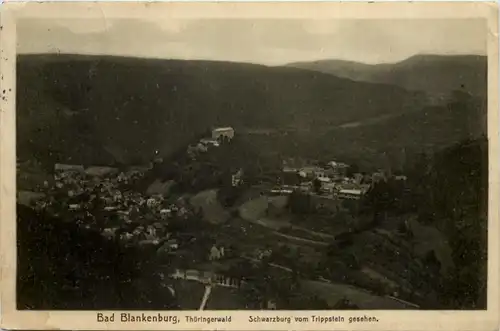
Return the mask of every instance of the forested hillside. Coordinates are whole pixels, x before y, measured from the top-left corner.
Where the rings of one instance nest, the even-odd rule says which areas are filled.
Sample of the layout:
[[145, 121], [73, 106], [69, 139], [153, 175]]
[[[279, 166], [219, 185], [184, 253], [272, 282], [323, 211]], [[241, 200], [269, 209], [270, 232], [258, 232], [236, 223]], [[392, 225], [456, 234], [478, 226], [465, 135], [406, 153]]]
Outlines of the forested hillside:
[[290, 130], [294, 132], [313, 132], [344, 123], [387, 114], [401, 113], [420, 109], [423, 101], [421, 94], [395, 86], [356, 82], [321, 73], [285, 67], [267, 67], [259, 65], [219, 62], [139, 59], [111, 57], [58, 55], [27, 55], [18, 57], [17, 108], [17, 130], [18, 154], [21, 158], [34, 156], [49, 163], [56, 161], [94, 163], [131, 162], [149, 159], [156, 149], [166, 156], [184, 145], [212, 125], [231, 125], [239, 132], [250, 129]]
[[487, 278], [488, 219], [488, 143], [486, 137], [474, 140], [466, 140], [435, 154], [421, 154], [409, 168], [408, 172], [409, 180], [406, 191], [396, 180], [376, 185], [369, 195], [368, 208], [376, 213], [387, 212], [403, 222], [416, 215], [420, 224], [437, 229], [443, 234], [452, 253], [451, 260], [453, 267], [444, 275], [439, 276], [433, 286], [436, 287], [443, 308], [482, 309], [486, 308]]
[[359, 81], [390, 84], [400, 86], [410, 90], [418, 90], [427, 92], [430, 96], [440, 96], [448, 94], [452, 91], [464, 87], [475, 96], [485, 97], [487, 93], [487, 57], [474, 55], [441, 56], [437, 55], [417, 55], [397, 63], [372, 65], [354, 62], [338, 60], [323, 60], [312, 62], [305, 62], [293, 63], [288, 66], [312, 70]]
[[110, 240], [105, 239], [98, 231], [81, 229], [74, 223], [70, 223], [58, 218], [38, 213], [27, 207], [18, 204], [17, 211], [17, 272], [20, 276], [17, 280], [17, 309], [60, 309], [112, 310], [123, 309], [174, 309], [175, 299], [166, 287], [162, 287], [151, 264], [155, 255], [135, 248], [125, 248]]
[[447, 235], [452, 252], [455, 268], [443, 282], [441, 290], [449, 305], [469, 309], [486, 308], [487, 278], [488, 216], [488, 141], [484, 139], [466, 141], [446, 150], [435, 157], [431, 167], [421, 183], [419, 194], [419, 215], [422, 222], [434, 225]]

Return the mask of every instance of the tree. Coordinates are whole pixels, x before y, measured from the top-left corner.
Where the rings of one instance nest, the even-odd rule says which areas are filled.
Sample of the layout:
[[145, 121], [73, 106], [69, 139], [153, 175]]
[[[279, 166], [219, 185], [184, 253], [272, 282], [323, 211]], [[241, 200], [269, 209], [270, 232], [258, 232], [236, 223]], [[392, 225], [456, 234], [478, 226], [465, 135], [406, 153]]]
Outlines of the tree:
[[321, 192], [322, 185], [321, 181], [317, 178], [316, 177], [313, 181], [313, 186], [314, 192], [319, 193]]
[[353, 177], [354, 175], [355, 174], [360, 172], [360, 170], [359, 166], [355, 163], [352, 163], [348, 168], [346, 173], [347, 177]]
[[310, 195], [304, 194], [297, 191], [294, 191], [290, 196], [289, 200], [288, 205], [292, 213], [299, 214], [307, 214], [314, 210], [313, 209], [313, 208]]
[[294, 297], [291, 303], [291, 309], [298, 310], [327, 310], [332, 309], [325, 300], [316, 295], [305, 295], [301, 293], [295, 296]]
[[390, 209], [393, 198], [391, 195], [390, 187], [386, 181], [380, 181], [374, 184], [367, 193], [366, 196], [362, 202], [363, 206], [362, 207], [364, 211], [369, 213], [373, 215], [373, 224], [377, 224], [385, 219]]
[[344, 262], [349, 268], [354, 269], [359, 269], [359, 264], [358, 259], [354, 252], [348, 252], [342, 256]]
[[434, 250], [430, 250], [426, 255], [424, 259], [425, 264], [430, 268], [431, 272], [435, 273], [439, 273], [441, 269], [441, 264], [437, 257], [436, 258], [436, 254]]

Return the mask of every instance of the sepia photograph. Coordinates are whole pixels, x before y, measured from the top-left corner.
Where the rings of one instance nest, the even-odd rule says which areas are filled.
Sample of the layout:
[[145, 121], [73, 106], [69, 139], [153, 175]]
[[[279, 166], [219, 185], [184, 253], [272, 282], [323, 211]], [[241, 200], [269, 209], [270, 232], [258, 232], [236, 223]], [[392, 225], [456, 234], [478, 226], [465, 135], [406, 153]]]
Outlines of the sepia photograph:
[[[226, 311], [298, 311], [373, 311], [393, 310], [406, 311], [487, 311], [492, 298], [488, 297], [488, 221], [492, 209], [489, 188], [490, 154], [489, 141], [488, 20], [484, 17], [438, 18], [322, 17], [195, 17], [166, 15], [136, 17], [17, 17], [15, 24], [15, 85], [2, 84], [4, 102], [15, 102], [15, 172], [15, 218], [12, 222], [15, 248], [15, 309], [19, 311], [97, 311], [97, 322], [140, 322], [142, 311], [160, 311], [163, 319], [177, 319], [165, 311]], [[252, 312], [250, 322], [266, 318]], [[103, 311], [128, 311], [117, 315]]]

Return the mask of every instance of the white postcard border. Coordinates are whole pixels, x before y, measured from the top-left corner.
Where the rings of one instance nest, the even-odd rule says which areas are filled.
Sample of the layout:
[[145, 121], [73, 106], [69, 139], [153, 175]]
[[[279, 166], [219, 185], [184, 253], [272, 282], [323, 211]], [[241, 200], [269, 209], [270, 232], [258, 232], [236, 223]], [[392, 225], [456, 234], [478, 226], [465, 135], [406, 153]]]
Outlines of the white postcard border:
[[[0, 100], [0, 243], [2, 328], [6, 329], [137, 330], [198, 330], [202, 329], [233, 330], [329, 330], [335, 329], [366, 330], [487, 330], [498, 328], [498, 259], [499, 211], [498, 80], [498, 11], [496, 3], [465, 2], [427, 3], [422, 2], [358, 3], [185, 3], [85, 3], [12, 3], [2, 5], [0, 40], [1, 54], [0, 69], [2, 90], [7, 89], [5, 100]], [[232, 18], [253, 19], [257, 18], [370, 19], [462, 18], [484, 18], [488, 25], [488, 112], [489, 164], [488, 293], [488, 311], [318, 311], [195, 311], [129, 312], [133, 314], [144, 313], [148, 316], [169, 315], [179, 317], [180, 323], [119, 322], [120, 312], [115, 312], [115, 322], [103, 323], [97, 321], [97, 312], [89, 311], [68, 312], [48, 311], [17, 311], [15, 301], [16, 242], [15, 237], [15, 199], [16, 193], [15, 170], [15, 98], [16, 20], [20, 18], [70, 18], [75, 17], [102, 20], [109, 18], [138, 18], [155, 16], [166, 18]], [[248, 320], [250, 316], [277, 316], [293, 318], [312, 315], [324, 317], [343, 316], [345, 322], [319, 323], [315, 322], [269, 323], [253, 323]], [[185, 323], [185, 316], [223, 317], [231, 316], [231, 323]], [[349, 317], [376, 317], [378, 322], [349, 323]]]

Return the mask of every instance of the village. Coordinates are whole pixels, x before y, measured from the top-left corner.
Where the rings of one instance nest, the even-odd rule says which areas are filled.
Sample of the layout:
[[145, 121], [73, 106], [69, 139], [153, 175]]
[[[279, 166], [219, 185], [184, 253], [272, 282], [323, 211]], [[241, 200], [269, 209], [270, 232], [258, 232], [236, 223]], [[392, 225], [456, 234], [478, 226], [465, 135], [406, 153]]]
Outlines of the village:
[[[174, 295], [185, 300], [180, 305], [182, 309], [287, 309], [299, 301], [305, 290], [314, 302], [327, 302], [324, 307], [338, 306], [339, 302], [346, 307], [368, 308], [367, 301], [376, 300], [376, 305], [396, 309], [413, 308], [417, 306], [398, 297], [414, 291], [406, 286], [383, 280], [384, 276], [367, 267], [360, 271], [353, 271], [340, 266], [334, 276], [320, 266], [325, 262], [324, 251], [339, 238], [359, 225], [355, 215], [344, 219], [334, 218], [358, 206], [374, 184], [389, 179], [404, 182], [407, 178], [403, 175], [394, 176], [382, 171], [371, 174], [353, 173], [349, 165], [334, 160], [324, 164], [298, 164], [292, 160], [284, 160], [282, 169], [278, 169], [274, 180], [246, 183], [245, 171], [241, 168], [233, 170], [229, 183], [232, 189], [238, 191], [238, 203], [226, 207], [215, 197], [222, 188], [214, 187], [194, 195], [168, 192], [169, 185], [157, 179], [144, 190], [137, 190], [138, 185], [161, 158], [156, 157], [148, 166], [123, 169], [108, 167], [85, 167], [81, 165], [55, 164], [52, 178], [46, 180], [33, 191], [18, 191], [18, 202], [76, 224], [83, 229], [93, 229], [120, 245], [154, 247], [159, 261], [166, 261], [166, 271], [158, 270], [163, 279], [171, 279], [169, 287]], [[205, 137], [185, 150], [188, 157], [193, 163], [202, 155], [230, 144], [235, 137], [235, 131], [232, 127], [213, 128], [211, 137]], [[248, 299], [261, 282], [260, 278], [272, 280], [268, 283], [290, 283], [290, 288], [276, 290], [262, 299]], [[307, 211], [296, 212], [295, 199], [306, 199], [309, 205]], [[301, 290], [293, 290], [294, 277], [301, 279], [298, 283], [305, 284]], [[353, 284], [366, 283], [361, 277], [378, 284], [357, 288]], [[264, 276], [261, 269], [263, 263], [269, 266]], [[339, 270], [345, 270], [345, 275], [339, 275]], [[350, 273], [352, 280], [344, 279]]]
[[[478, 6], [481, 20], [447, 16], [419, 20], [405, 11], [400, 19], [375, 20], [335, 15], [318, 20], [305, 11], [291, 21], [275, 15], [248, 20], [241, 17], [209, 19], [206, 15], [141, 15], [111, 18], [102, 28], [89, 26], [89, 16], [69, 15], [73, 19], [47, 20], [20, 14], [11, 54], [15, 70], [8, 70], [15, 86], [3, 90], [9, 139], [2, 140], [3, 149], [16, 165], [1, 172], [4, 220], [10, 224], [2, 241], [9, 248], [5, 269], [10, 311], [8, 329], [20, 329], [19, 314], [47, 311], [144, 311], [185, 312], [197, 316], [235, 311], [258, 329], [253, 311], [263, 310], [262, 316], [297, 311], [295, 322], [316, 323], [321, 311], [345, 310], [353, 316], [368, 310], [484, 310], [489, 307], [491, 220], [491, 139], [488, 113], [491, 53], [484, 40], [492, 16]], [[70, 325], [54, 325], [61, 329], [75, 329]], [[187, 324], [207, 322], [183, 320]]]

